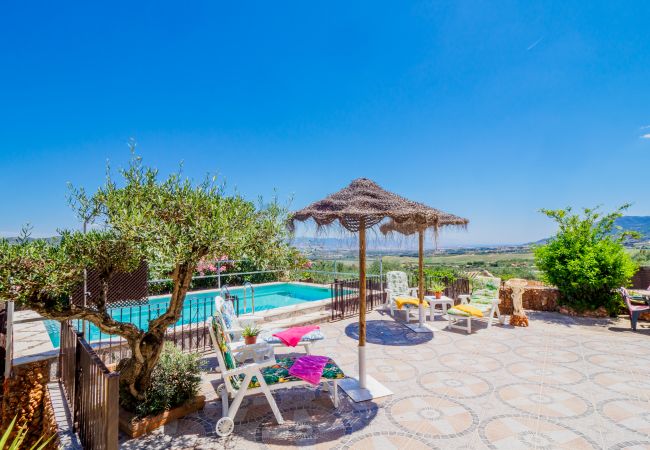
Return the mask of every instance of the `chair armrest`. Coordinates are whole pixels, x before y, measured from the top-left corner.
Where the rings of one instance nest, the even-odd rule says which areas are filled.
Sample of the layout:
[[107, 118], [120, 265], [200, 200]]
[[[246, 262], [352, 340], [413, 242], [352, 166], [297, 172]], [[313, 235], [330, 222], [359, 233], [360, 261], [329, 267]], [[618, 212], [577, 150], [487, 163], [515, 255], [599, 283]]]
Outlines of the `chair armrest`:
[[467, 294], [458, 295], [462, 305], [463, 304], [469, 303], [469, 298], [470, 300], [471, 295]]
[[413, 288], [409, 288], [409, 291], [410, 295], [415, 296], [417, 297], [419, 289], [418, 287], [411, 287]]
[[262, 369], [276, 364], [275, 358], [270, 360], [262, 362], [261, 363], [255, 362], [251, 363], [247, 363], [240, 365], [234, 369], [231, 369], [224, 372], [223, 375], [225, 377], [233, 376], [253, 370], [258, 370], [258, 371]]

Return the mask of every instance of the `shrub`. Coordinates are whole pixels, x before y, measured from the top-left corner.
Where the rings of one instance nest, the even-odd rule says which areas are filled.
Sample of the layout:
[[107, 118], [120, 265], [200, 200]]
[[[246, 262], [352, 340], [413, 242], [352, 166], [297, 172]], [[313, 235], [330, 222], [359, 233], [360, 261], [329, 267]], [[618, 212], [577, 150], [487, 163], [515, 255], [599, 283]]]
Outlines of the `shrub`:
[[624, 240], [636, 234], [623, 231], [615, 225], [615, 221], [629, 205], [625, 205], [611, 214], [602, 215], [596, 209], [584, 209], [583, 216], [571, 213], [571, 209], [541, 211], [559, 224], [559, 232], [547, 244], [534, 248], [537, 267], [543, 272], [544, 280], [556, 286], [561, 292], [560, 303], [570, 307], [579, 312], [605, 307], [610, 314], [617, 314], [620, 308], [620, 300], [614, 289], [627, 285], [637, 268], [623, 245]]
[[[134, 412], [139, 417], [157, 414], [180, 405], [193, 398], [197, 395], [201, 379], [202, 362], [198, 353], [184, 353], [168, 341], [164, 346], [161, 356], [152, 374], [152, 383], [145, 393], [145, 400], [136, 404], [122, 404], [127, 409]], [[127, 401], [131, 396], [123, 396], [122, 399]]]

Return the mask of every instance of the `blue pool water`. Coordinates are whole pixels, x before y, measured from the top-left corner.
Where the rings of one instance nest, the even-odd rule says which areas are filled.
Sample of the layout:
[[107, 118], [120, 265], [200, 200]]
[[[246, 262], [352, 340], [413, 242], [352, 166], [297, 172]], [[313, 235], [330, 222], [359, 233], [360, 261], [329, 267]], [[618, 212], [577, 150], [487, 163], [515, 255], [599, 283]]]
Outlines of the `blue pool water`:
[[[255, 311], [257, 312], [301, 303], [326, 299], [331, 296], [330, 288], [324, 287], [287, 283], [267, 285], [260, 285], [255, 287]], [[149, 320], [157, 317], [165, 312], [170, 300], [170, 296], [151, 297], [146, 303], [133, 306], [124, 306], [109, 309], [109, 314], [118, 321], [133, 323], [143, 330], [147, 329]], [[180, 319], [176, 325], [185, 325], [202, 322], [212, 315], [215, 297], [220, 295], [220, 291], [201, 291], [187, 294]], [[246, 305], [244, 305], [243, 288], [232, 288], [228, 290], [231, 295], [239, 297], [239, 313], [243, 314], [252, 312], [250, 288], [246, 293]], [[59, 322], [47, 320], [45, 325], [54, 348], [59, 347], [60, 339], [60, 326]], [[86, 340], [92, 341], [109, 339], [109, 335], [102, 333], [92, 324], [86, 334]]]

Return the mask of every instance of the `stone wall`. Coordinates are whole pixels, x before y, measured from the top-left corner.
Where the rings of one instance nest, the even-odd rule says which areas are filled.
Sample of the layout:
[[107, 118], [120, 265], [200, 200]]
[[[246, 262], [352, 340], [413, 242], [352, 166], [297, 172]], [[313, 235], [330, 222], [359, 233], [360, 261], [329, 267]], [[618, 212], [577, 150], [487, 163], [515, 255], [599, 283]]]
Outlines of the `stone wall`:
[[[24, 448], [28, 448], [45, 434], [49, 437], [57, 429], [50, 410], [46, 410], [46, 404], [49, 404], [46, 384], [50, 381], [50, 360], [40, 360], [12, 367], [13, 375], [4, 381], [1, 420], [3, 431], [14, 417], [18, 417], [14, 433], [20, 427], [27, 424], [28, 428], [28, 433], [23, 444]], [[56, 448], [54, 442], [48, 447]]]
[[[556, 311], [558, 307], [559, 292], [557, 288], [536, 284], [529, 284], [525, 289], [522, 297], [524, 309], [528, 310], [543, 311]], [[501, 303], [499, 307], [502, 314], [510, 315], [513, 311], [512, 290], [509, 286], [501, 286], [500, 293]]]

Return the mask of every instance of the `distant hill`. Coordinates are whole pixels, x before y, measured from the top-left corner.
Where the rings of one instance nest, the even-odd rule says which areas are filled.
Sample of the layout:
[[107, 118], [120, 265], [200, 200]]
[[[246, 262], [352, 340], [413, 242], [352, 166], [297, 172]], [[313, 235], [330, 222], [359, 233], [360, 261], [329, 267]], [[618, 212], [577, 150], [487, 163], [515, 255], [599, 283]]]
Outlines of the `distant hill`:
[[643, 241], [650, 240], [650, 216], [625, 216], [616, 220], [616, 225], [622, 227], [624, 231], [632, 231], [640, 233], [642, 236], [641, 240]]
[[[624, 216], [616, 220], [615, 225], [620, 226], [623, 231], [633, 231], [638, 233], [642, 236], [640, 239], [630, 240], [628, 244], [632, 244], [650, 241], [650, 216]], [[537, 245], [544, 245], [550, 238], [546, 238], [526, 244], [526, 246]]]

